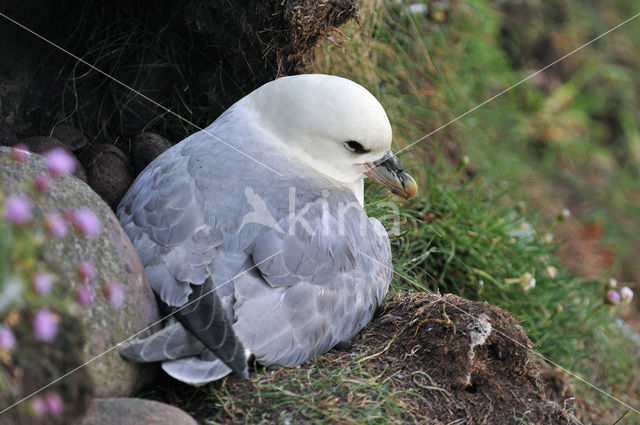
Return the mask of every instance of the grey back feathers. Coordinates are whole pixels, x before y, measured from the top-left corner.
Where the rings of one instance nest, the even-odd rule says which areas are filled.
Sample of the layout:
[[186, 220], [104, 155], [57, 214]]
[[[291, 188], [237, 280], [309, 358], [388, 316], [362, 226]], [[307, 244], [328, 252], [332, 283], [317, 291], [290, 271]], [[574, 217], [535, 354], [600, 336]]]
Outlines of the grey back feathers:
[[[260, 129], [247, 114], [241, 100], [204, 131], [196, 133], [162, 154], [138, 177], [118, 208], [118, 216], [139, 254], [150, 284], [157, 295], [165, 314], [174, 313], [164, 329], [142, 340], [134, 340], [119, 350], [124, 357], [139, 362], [163, 362], [164, 371], [177, 379], [193, 384], [200, 384], [218, 379], [233, 371], [246, 377], [249, 355], [265, 366], [298, 365], [315, 354], [325, 352], [341, 341], [350, 339], [368, 323], [385, 296], [392, 274], [389, 241], [385, 230], [377, 220], [367, 217], [350, 189], [340, 186], [264, 141], [272, 137]], [[280, 172], [281, 176], [247, 158], [243, 153]], [[241, 153], [212, 138], [207, 132], [240, 149]]]

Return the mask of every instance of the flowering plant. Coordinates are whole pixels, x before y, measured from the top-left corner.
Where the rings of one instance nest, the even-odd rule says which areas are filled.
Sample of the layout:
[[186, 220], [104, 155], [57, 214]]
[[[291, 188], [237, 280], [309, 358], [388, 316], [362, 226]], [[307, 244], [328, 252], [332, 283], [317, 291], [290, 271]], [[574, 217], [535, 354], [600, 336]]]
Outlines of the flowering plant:
[[[15, 407], [18, 415], [28, 423], [38, 420], [49, 423], [64, 422], [64, 412], [71, 408], [59, 388], [64, 388], [65, 383], [39, 390], [58, 376], [41, 375], [43, 382], [29, 383], [24, 367], [26, 361], [29, 368], [36, 368], [39, 363], [37, 356], [46, 356], [56, 344], [65, 345], [73, 338], [83, 344], [81, 327], [75, 318], [82, 309], [90, 307], [99, 294], [88, 284], [97, 278], [96, 266], [90, 261], [81, 261], [77, 266], [78, 279], [83, 283], [72, 292], [69, 285], [52, 272], [43, 259], [43, 251], [48, 238], [65, 238], [71, 232], [76, 232], [81, 238], [94, 239], [101, 233], [101, 222], [96, 213], [88, 207], [70, 208], [63, 206], [57, 211], [37, 211], [38, 198], [48, 194], [60, 178], [73, 172], [75, 163], [66, 151], [57, 148], [44, 156], [47, 171], [28, 181], [23, 182], [18, 191], [6, 192], [6, 188], [0, 188], [0, 400], [3, 406], [30, 397]], [[110, 282], [104, 285], [102, 292], [107, 302], [114, 307], [120, 307], [124, 300], [124, 289], [119, 282]], [[12, 149], [12, 160], [20, 162], [26, 161], [30, 154], [20, 147]], [[81, 349], [70, 355], [63, 350], [60, 364], [73, 357], [80, 364]]]

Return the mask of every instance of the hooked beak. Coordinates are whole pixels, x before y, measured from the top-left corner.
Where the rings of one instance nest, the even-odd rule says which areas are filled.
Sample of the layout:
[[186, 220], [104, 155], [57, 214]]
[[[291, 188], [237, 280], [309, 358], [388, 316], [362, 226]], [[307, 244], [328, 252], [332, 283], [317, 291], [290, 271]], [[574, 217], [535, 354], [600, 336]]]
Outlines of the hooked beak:
[[380, 159], [371, 163], [365, 163], [366, 174], [387, 188], [393, 193], [400, 196], [405, 199], [409, 199], [413, 197], [417, 194], [418, 188], [414, 179], [404, 171], [404, 164], [390, 151]]

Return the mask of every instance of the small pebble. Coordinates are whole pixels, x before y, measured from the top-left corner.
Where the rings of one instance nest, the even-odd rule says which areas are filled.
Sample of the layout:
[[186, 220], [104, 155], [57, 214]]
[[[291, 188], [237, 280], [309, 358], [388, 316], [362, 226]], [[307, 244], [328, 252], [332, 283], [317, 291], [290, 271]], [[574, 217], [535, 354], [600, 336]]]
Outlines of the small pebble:
[[145, 168], [158, 156], [173, 145], [165, 138], [157, 134], [149, 132], [145, 132], [140, 134], [139, 134], [133, 138], [131, 151], [132, 159], [135, 169], [138, 174]]
[[133, 182], [134, 178], [134, 173], [127, 157], [122, 151], [113, 145], [103, 144], [98, 144], [93, 146], [81, 157], [87, 173], [87, 181], [90, 187], [114, 210]]

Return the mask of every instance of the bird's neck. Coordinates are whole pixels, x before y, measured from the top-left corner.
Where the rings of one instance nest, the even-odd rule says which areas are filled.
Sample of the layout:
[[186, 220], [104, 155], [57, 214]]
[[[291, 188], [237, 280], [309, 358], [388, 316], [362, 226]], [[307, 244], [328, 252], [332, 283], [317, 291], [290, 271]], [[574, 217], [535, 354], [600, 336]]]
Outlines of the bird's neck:
[[356, 198], [361, 206], [364, 206], [364, 181], [365, 180], [361, 179], [351, 184], [347, 184], [347, 187], [352, 190]]

